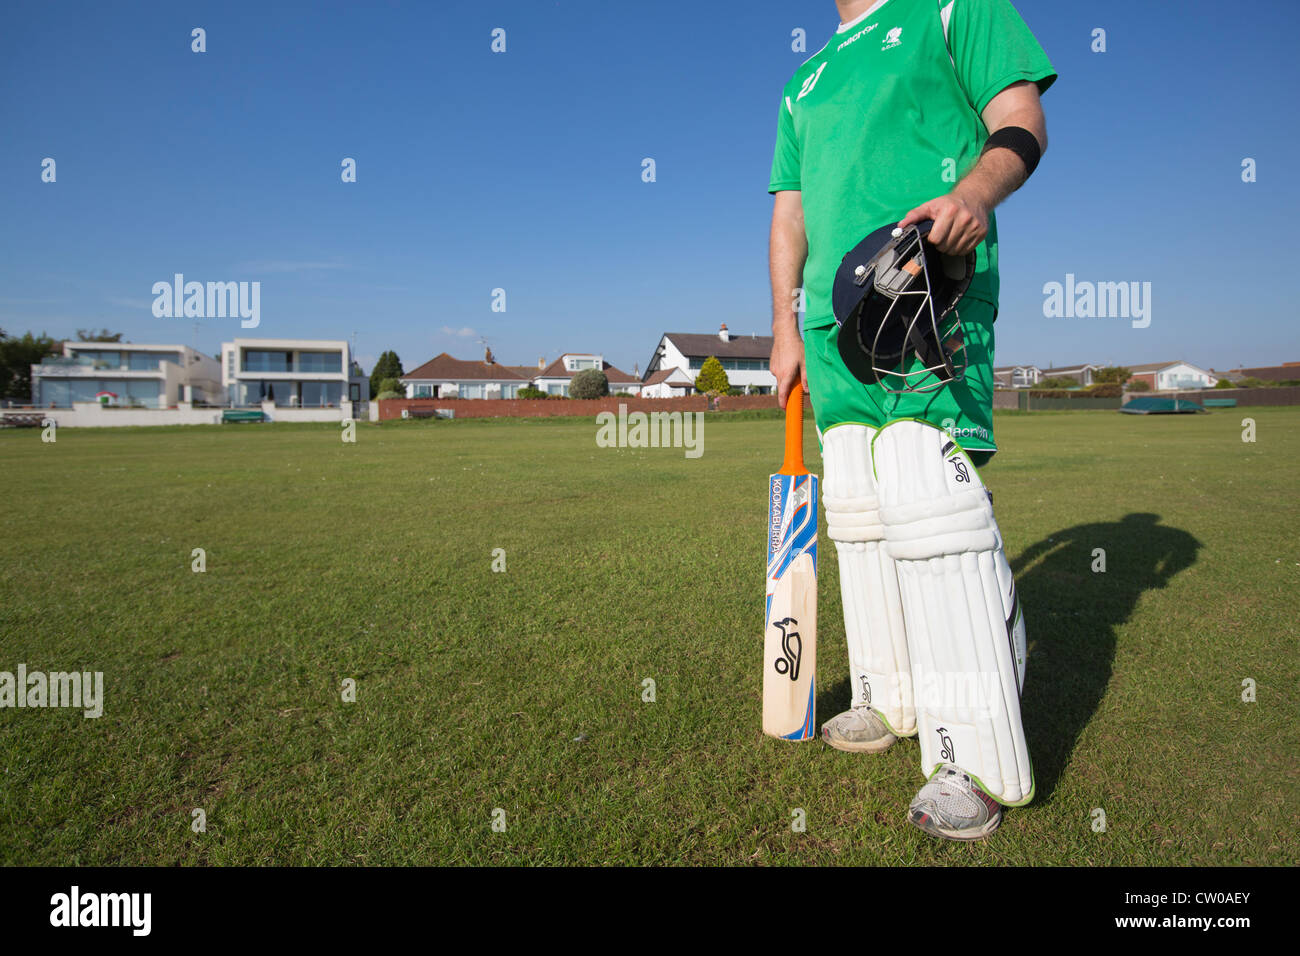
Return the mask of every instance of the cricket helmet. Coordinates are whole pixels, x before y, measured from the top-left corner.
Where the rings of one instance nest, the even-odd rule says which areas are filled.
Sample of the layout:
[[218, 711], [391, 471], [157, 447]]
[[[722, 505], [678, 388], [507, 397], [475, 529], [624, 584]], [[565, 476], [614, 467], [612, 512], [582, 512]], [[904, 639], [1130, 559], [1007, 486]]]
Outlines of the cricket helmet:
[[872, 232], [844, 256], [835, 277], [832, 292], [833, 311], [839, 328], [838, 342], [840, 354], [851, 374], [867, 384], [878, 384], [890, 393], [927, 392], [962, 378], [966, 367], [965, 345], [956, 306], [969, 287], [975, 268], [975, 254], [956, 256], [941, 253], [927, 238], [934, 221], [926, 220], [903, 229], [887, 226]]

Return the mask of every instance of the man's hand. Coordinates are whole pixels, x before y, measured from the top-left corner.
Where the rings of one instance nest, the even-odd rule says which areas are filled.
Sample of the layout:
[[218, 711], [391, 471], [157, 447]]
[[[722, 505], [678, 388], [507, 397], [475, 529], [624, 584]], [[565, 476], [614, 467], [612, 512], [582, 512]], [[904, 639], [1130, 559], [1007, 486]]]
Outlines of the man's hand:
[[768, 367], [776, 379], [779, 406], [784, 408], [793, 384], [798, 381], [802, 384], [805, 394], [808, 390], [803, 342], [795, 330], [776, 333]]
[[964, 256], [975, 250], [988, 234], [988, 211], [978, 201], [962, 196], [959, 186], [954, 192], [929, 201], [910, 211], [898, 224], [902, 229], [927, 219], [935, 221], [927, 239], [943, 253], [956, 256]]

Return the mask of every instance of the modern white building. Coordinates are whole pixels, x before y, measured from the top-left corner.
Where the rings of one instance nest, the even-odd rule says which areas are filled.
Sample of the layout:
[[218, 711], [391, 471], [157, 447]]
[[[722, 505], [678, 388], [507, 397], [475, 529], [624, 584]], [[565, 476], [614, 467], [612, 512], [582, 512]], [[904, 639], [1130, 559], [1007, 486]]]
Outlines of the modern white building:
[[[731, 334], [724, 323], [715, 335], [688, 333], [663, 333], [642, 379], [649, 386], [658, 372], [677, 368], [693, 383], [707, 357], [717, 357], [726, 372], [729, 384], [750, 394], [770, 394], [775, 391], [776, 379], [769, 369], [769, 360], [774, 340], [769, 336]], [[653, 382], [655, 387], [664, 384], [661, 380]], [[642, 395], [649, 394], [643, 388]]]
[[341, 340], [238, 338], [222, 344], [221, 379], [227, 404], [235, 408], [263, 407], [317, 409], [341, 408], [344, 403], [362, 403], [369, 399], [369, 382], [352, 360], [348, 342]]
[[50, 356], [31, 368], [33, 403], [41, 408], [71, 408], [74, 404], [95, 403], [118, 408], [166, 409], [183, 403], [218, 404], [222, 400], [220, 367], [215, 359], [184, 345], [145, 344], [114, 342], [64, 342], [62, 356]]

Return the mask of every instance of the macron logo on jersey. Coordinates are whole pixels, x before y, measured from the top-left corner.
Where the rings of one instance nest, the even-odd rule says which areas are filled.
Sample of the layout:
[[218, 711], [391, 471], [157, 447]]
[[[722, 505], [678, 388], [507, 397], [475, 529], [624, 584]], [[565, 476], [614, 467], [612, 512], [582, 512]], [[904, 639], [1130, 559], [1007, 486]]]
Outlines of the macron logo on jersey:
[[836, 48], [837, 53], [863, 36], [877, 29], [879, 23], [874, 23], [858, 31], [839, 44]]
[[888, 31], [882, 45], [882, 50], [887, 50], [901, 45], [902, 27], [896, 27]]

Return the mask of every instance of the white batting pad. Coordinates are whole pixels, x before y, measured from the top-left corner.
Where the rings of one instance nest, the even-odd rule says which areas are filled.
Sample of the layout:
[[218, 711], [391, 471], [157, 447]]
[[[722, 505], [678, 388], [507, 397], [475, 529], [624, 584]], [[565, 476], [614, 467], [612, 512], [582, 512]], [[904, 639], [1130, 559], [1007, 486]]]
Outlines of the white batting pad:
[[887, 552], [896, 560], [912, 669], [923, 770], [927, 777], [942, 763], [952, 763], [977, 779], [982, 789], [1004, 805], [1020, 805], [1032, 799], [1034, 782], [1019, 706], [1025, 659], [1025, 630], [1013, 582], [987, 491], [967, 456], [946, 433], [923, 422], [905, 420], [889, 423], [877, 433], [871, 444]]
[[864, 425], [846, 424], [829, 428], [823, 435], [824, 480], [822, 488], [830, 538], [834, 541], [838, 558], [850, 671], [853, 706], [867, 705], [877, 712], [897, 737], [916, 734], [916, 718], [902, 604], [894, 562], [886, 552], [870, 458], [870, 441], [876, 431]]

